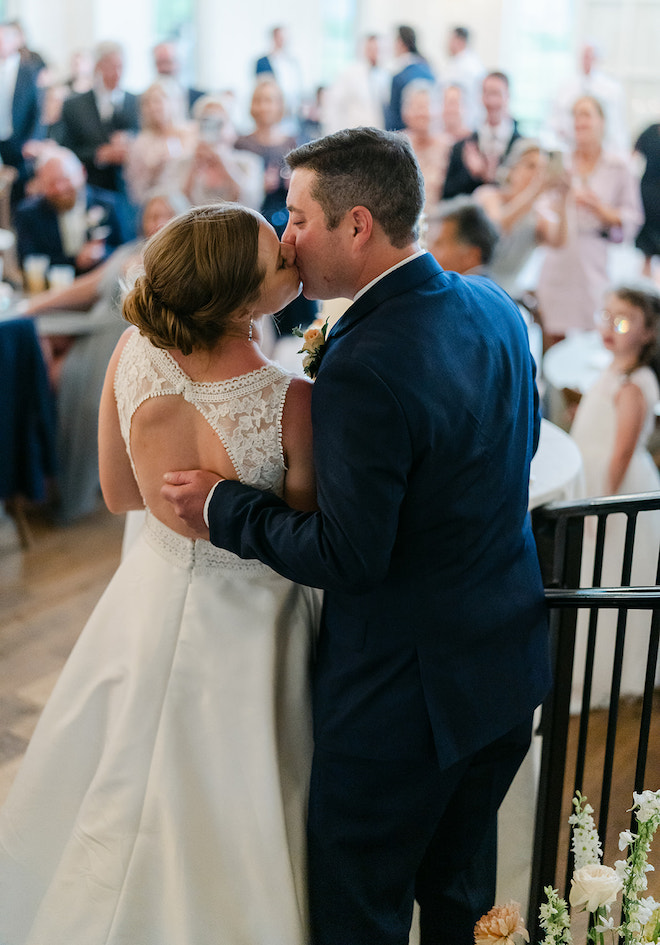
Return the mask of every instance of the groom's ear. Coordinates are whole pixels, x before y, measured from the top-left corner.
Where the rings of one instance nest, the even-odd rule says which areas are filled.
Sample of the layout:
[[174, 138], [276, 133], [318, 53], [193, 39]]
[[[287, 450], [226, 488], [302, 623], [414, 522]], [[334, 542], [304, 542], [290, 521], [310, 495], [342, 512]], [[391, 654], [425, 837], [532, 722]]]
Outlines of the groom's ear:
[[374, 222], [371, 212], [365, 206], [355, 206], [350, 212], [350, 220], [353, 231], [353, 238], [360, 247], [365, 244], [372, 234]]

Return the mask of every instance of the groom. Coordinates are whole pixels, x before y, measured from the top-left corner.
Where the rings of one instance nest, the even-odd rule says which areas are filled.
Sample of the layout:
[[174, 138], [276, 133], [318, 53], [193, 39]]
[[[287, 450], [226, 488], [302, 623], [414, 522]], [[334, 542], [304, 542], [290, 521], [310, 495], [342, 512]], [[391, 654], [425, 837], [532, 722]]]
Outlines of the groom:
[[[412, 151], [403, 136], [360, 127], [313, 141], [290, 153], [289, 223], [282, 239], [293, 244], [307, 298], [351, 297], [355, 301], [328, 335], [313, 392], [314, 450], [318, 481], [318, 513], [296, 513], [276, 497], [228, 480], [217, 484], [207, 505], [211, 541], [245, 558], [259, 558], [287, 578], [326, 590], [314, 680], [315, 743], [308, 820], [310, 906], [314, 945], [407, 945], [414, 897], [419, 901], [423, 945], [471, 945], [473, 924], [494, 903], [496, 812], [529, 745], [533, 711], [550, 686], [546, 616], [540, 573], [527, 510], [529, 469], [539, 434], [538, 400], [525, 327], [512, 301], [489, 280], [445, 272], [417, 243], [424, 184]], [[219, 477], [206, 471], [169, 473], [163, 491], [187, 522], [208, 536], [202, 517], [205, 498]]]

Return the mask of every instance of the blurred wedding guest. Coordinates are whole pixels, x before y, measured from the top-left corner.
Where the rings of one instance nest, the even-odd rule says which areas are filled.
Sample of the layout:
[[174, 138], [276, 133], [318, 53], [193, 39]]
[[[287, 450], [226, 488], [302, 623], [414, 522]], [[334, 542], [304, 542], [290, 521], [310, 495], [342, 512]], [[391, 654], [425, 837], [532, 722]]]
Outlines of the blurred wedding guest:
[[[660, 396], [657, 371], [657, 358], [660, 323], [660, 296], [648, 287], [629, 285], [617, 287], [607, 292], [597, 321], [603, 345], [612, 355], [612, 360], [583, 396], [578, 406], [570, 433], [580, 449], [583, 461], [586, 497], [644, 494], [660, 490], [660, 475], [647, 446], [656, 424], [656, 409]], [[639, 697], [644, 692], [651, 614], [632, 610], [627, 616], [620, 684], [620, 696]], [[607, 611], [599, 615], [591, 693], [591, 707], [609, 706], [612, 683], [613, 657], [617, 635], [617, 613]], [[655, 585], [660, 538], [660, 510], [640, 514], [635, 521], [635, 539], [630, 584], [635, 585]], [[626, 527], [624, 516], [613, 515], [608, 517], [600, 586], [616, 586], [621, 579]], [[578, 617], [572, 703], [577, 711], [582, 694], [588, 618], [586, 611]], [[596, 522], [590, 518], [585, 521], [581, 586], [591, 585], [596, 535]], [[656, 663], [655, 685], [660, 684], [660, 664]]]
[[[499, 185], [483, 185], [475, 190], [472, 197], [485, 211], [492, 222], [499, 228], [499, 238], [489, 269], [490, 276], [514, 298], [519, 297], [518, 277], [537, 246], [544, 245], [556, 247], [563, 245], [567, 234], [566, 202], [570, 183], [567, 173], [557, 166], [550, 166], [548, 157], [535, 139], [520, 138], [514, 144], [502, 168]], [[540, 195], [552, 192], [554, 213], [552, 218], [539, 212], [538, 203]]]
[[105, 372], [116, 343], [126, 326], [121, 316], [121, 304], [125, 282], [140, 263], [145, 242], [173, 217], [187, 208], [187, 202], [181, 194], [153, 194], [145, 201], [141, 218], [141, 239], [127, 244], [116, 250], [101, 266], [79, 277], [67, 288], [51, 290], [30, 299], [23, 305], [23, 314], [30, 316], [46, 315], [50, 312], [80, 310], [85, 332], [72, 339], [62, 358], [50, 363], [51, 379], [56, 389], [58, 413], [57, 441], [58, 451], [58, 519], [67, 523], [95, 510], [99, 500], [97, 437], [97, 417]]
[[255, 74], [258, 80], [263, 77], [270, 76], [275, 80], [281, 91], [284, 106], [282, 119], [287, 133], [296, 136], [299, 130], [298, 120], [303, 91], [302, 71], [298, 61], [290, 51], [288, 44], [288, 36], [285, 26], [277, 25], [271, 29], [271, 45], [269, 51], [257, 60], [255, 66]]
[[86, 168], [90, 184], [125, 194], [125, 184], [123, 170], [128, 154], [129, 138], [139, 130], [139, 97], [121, 88], [121, 82], [124, 66], [124, 53], [120, 44], [113, 42], [103, 42], [95, 49], [94, 87], [87, 92], [72, 96], [65, 101], [62, 111], [62, 119], [64, 130], [62, 143], [76, 153]]
[[496, 248], [499, 236], [497, 229], [480, 206], [470, 201], [459, 201], [453, 206], [448, 205], [436, 211], [429, 221], [428, 250], [445, 270], [457, 272], [463, 275], [470, 274], [488, 274], [488, 268]]
[[124, 173], [129, 197], [132, 204], [141, 205], [149, 192], [155, 189], [166, 189], [179, 181], [182, 163], [191, 157], [195, 146], [195, 135], [193, 127], [186, 119], [182, 100], [177, 90], [170, 85], [156, 81], [141, 94], [140, 101], [140, 130], [134, 138], [130, 139]]
[[482, 85], [482, 102], [485, 113], [485, 119], [478, 129], [465, 139], [456, 143], [451, 151], [443, 192], [444, 200], [464, 194], [471, 194], [478, 185], [495, 181], [498, 166], [505, 160], [513, 144], [520, 136], [516, 122], [511, 116], [509, 110], [509, 79], [503, 72], [491, 72], [484, 79]]
[[609, 281], [608, 266], [608, 248], [610, 244], [631, 241], [637, 233], [643, 220], [639, 181], [633, 173], [629, 161], [607, 152], [603, 145], [605, 134], [605, 119], [602, 105], [590, 95], [578, 99], [573, 108], [575, 147], [566, 164], [571, 183], [567, 207], [567, 238], [562, 247], [547, 249], [539, 277], [537, 293], [548, 344], [561, 339], [567, 332], [592, 329], [594, 316], [602, 305], [604, 293]]
[[204, 95], [196, 101], [193, 110], [196, 134], [195, 146], [192, 154], [182, 167], [181, 188], [193, 206], [228, 201], [236, 202], [257, 210], [262, 206], [264, 199], [264, 162], [260, 156], [247, 150], [237, 150], [234, 146], [236, 135], [226, 110], [224, 96]]
[[378, 34], [370, 34], [363, 39], [357, 59], [348, 65], [327, 88], [324, 96], [322, 112], [322, 124], [324, 133], [332, 133], [342, 129], [362, 126], [383, 128], [385, 119], [384, 110], [390, 94], [391, 78], [388, 72], [381, 64], [381, 43]]
[[255, 128], [250, 134], [239, 136], [234, 145], [237, 150], [245, 150], [256, 154], [263, 159], [265, 172], [264, 181], [265, 196], [260, 210], [269, 222], [282, 232], [287, 222], [286, 200], [288, 189], [288, 173], [285, 168], [284, 156], [296, 146], [296, 139], [286, 133], [282, 126], [285, 106], [282, 91], [272, 76], [267, 75], [258, 80], [251, 99], [250, 114], [254, 122]]
[[442, 94], [441, 119], [442, 131], [452, 146], [458, 141], [467, 138], [471, 132], [466, 121], [464, 111], [464, 91], [460, 85], [453, 84], [444, 86]]
[[41, 101], [42, 95], [39, 84], [40, 66], [21, 59], [20, 50], [21, 36], [13, 24], [5, 22], [0, 24], [0, 129], [0, 161], [17, 169], [18, 175], [12, 189], [11, 201], [13, 207], [23, 197], [26, 182], [32, 174], [32, 162], [23, 155], [23, 147], [29, 140], [43, 138], [41, 123]]
[[69, 62], [69, 75], [67, 79], [64, 83], [69, 90], [70, 94], [74, 93], [78, 94], [89, 91], [92, 87], [94, 79], [94, 59], [90, 50], [85, 48], [75, 50], [71, 55]]
[[[458, 198], [453, 205], [445, 205], [429, 223], [429, 250], [443, 268], [465, 275], [484, 275], [501, 285], [493, 270], [496, 263], [501, 233], [480, 205], [467, 198]], [[519, 311], [527, 329], [530, 350], [536, 364], [540, 365], [543, 352], [543, 335], [541, 326], [537, 324], [532, 313], [524, 304], [518, 302]]]
[[312, 98], [304, 99], [301, 104], [299, 116], [299, 127], [298, 142], [305, 143], [315, 139], [322, 135], [322, 129], [321, 118], [326, 90], [326, 86], [322, 85], [317, 87]]
[[409, 139], [423, 175], [425, 188], [425, 210], [427, 214], [437, 205], [440, 200], [448, 156], [448, 143], [439, 130], [439, 113], [438, 90], [436, 86], [427, 80], [414, 80], [404, 88], [402, 100], [403, 133]]
[[181, 81], [181, 67], [179, 46], [173, 39], [157, 43], [153, 48], [153, 58], [157, 81], [165, 85], [171, 84], [182, 98], [186, 115], [190, 114], [195, 103], [204, 93], [203, 91], [192, 87], [184, 86]]
[[604, 147], [609, 152], [623, 156], [629, 154], [631, 146], [630, 134], [627, 124], [624, 89], [620, 81], [602, 71], [599, 65], [603, 55], [596, 41], [588, 40], [582, 46], [579, 53], [578, 69], [574, 75], [560, 86], [550, 110], [549, 129], [556, 137], [558, 146], [571, 149], [575, 143], [574, 138], [573, 105], [578, 98], [589, 95], [600, 101], [605, 117], [605, 130]]
[[30, 48], [28, 44], [24, 28], [20, 20], [16, 19], [8, 20], [8, 25], [15, 29], [17, 37], [17, 48], [22, 62], [31, 66], [39, 71], [47, 68], [47, 63], [40, 53]]
[[636, 238], [636, 246], [644, 253], [643, 275], [651, 278], [653, 257], [660, 255], [660, 123], [653, 123], [641, 133], [635, 144], [635, 153], [643, 157], [645, 164], [641, 182], [641, 192], [644, 214], [644, 223]]
[[481, 101], [482, 85], [486, 71], [480, 59], [471, 46], [471, 36], [469, 30], [463, 26], [457, 26], [450, 31], [448, 39], [448, 58], [444, 66], [442, 77], [444, 85], [458, 86], [464, 90], [464, 117], [470, 131], [477, 127], [482, 115], [482, 105]]
[[31, 188], [31, 195], [23, 200], [16, 209], [14, 221], [17, 241], [17, 252], [21, 266], [28, 255], [36, 254], [49, 256], [50, 265], [71, 265], [78, 275], [95, 268], [111, 253], [133, 235], [122, 212], [123, 208], [114, 193], [88, 184], [83, 165], [73, 152], [62, 147], [52, 146], [42, 153]]
[[421, 78], [435, 83], [435, 76], [428, 62], [418, 51], [415, 29], [407, 25], [400, 25], [397, 30], [394, 43], [395, 58], [392, 67], [393, 74], [391, 84], [389, 102], [386, 107], [385, 115], [386, 119], [386, 129], [391, 130], [401, 130], [404, 124], [401, 109], [402, 95], [407, 84]]
[[[89, 91], [93, 80], [93, 59], [89, 50], [77, 50], [71, 55], [69, 77], [64, 81], [51, 77], [45, 85], [42, 83], [43, 92], [41, 122], [45, 139], [62, 145], [65, 132], [62, 116], [63, 103], [71, 95]], [[23, 153], [38, 158], [41, 151], [40, 142], [31, 140], [24, 146]], [[46, 73], [42, 71], [42, 78]]]
[[[289, 182], [289, 174], [283, 158], [296, 146], [296, 140], [283, 130], [284, 100], [277, 82], [269, 75], [258, 80], [252, 97], [250, 113], [256, 128], [251, 134], [237, 137], [234, 147], [238, 150], [249, 151], [259, 156], [264, 163], [264, 198], [259, 210], [281, 237], [288, 222], [287, 198]], [[299, 294], [275, 320], [277, 328], [285, 336], [290, 334], [291, 330], [299, 325], [308, 326], [316, 316], [319, 307], [315, 301], [309, 301]]]

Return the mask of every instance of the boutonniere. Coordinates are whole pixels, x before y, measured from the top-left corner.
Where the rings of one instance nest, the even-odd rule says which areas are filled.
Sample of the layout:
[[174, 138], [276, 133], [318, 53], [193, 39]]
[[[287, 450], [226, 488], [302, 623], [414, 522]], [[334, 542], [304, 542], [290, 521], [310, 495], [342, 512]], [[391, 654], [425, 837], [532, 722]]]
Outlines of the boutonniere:
[[324, 352], [328, 324], [327, 320], [319, 325], [318, 320], [303, 332], [300, 326], [291, 330], [294, 336], [303, 338], [303, 346], [297, 353], [304, 354], [302, 366], [305, 374], [313, 380], [317, 375]]
[[94, 205], [89, 208], [86, 214], [86, 227], [88, 235], [88, 239], [105, 239], [109, 234], [109, 227], [100, 225], [106, 221], [107, 217], [107, 210], [100, 205]]

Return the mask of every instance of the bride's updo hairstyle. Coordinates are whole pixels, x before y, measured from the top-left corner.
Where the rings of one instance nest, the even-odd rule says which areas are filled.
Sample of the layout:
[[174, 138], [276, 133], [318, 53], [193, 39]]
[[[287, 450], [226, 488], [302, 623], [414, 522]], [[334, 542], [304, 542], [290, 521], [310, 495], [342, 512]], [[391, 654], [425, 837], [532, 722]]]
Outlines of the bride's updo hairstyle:
[[260, 219], [254, 212], [235, 204], [219, 204], [194, 208], [174, 218], [149, 240], [144, 252], [144, 269], [123, 302], [123, 317], [138, 328], [156, 347], [180, 350], [185, 356], [195, 349], [211, 350], [220, 339], [257, 300], [265, 273], [258, 263], [258, 240]]

